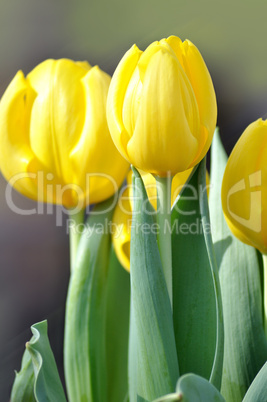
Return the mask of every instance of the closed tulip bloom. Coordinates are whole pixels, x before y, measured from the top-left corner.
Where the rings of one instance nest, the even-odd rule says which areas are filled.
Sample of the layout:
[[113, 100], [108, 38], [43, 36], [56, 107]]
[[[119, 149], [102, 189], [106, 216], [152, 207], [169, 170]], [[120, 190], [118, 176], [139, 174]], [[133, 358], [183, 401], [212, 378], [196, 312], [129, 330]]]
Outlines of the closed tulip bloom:
[[222, 186], [222, 205], [224, 214], [229, 227], [235, 236], [241, 241], [257, 248], [263, 253], [267, 254], [267, 166], [266, 162], [267, 158], [267, 121], [259, 119], [248, 126], [236, 144], [229, 158], [225, 171]]
[[117, 148], [126, 159], [136, 167], [150, 173], [163, 177], [184, 171], [194, 166], [204, 157], [210, 146], [216, 123], [217, 115], [217, 109], [215, 93], [210, 75], [203, 59], [197, 48], [188, 40], [182, 42], [178, 37], [172, 36], [159, 42], [154, 42], [143, 52], [135, 45], [124, 55], [113, 76], [108, 94], [107, 109], [108, 122], [112, 137]]
[[86, 62], [76, 62], [66, 59], [60, 60], [47, 60], [37, 66], [25, 77], [21, 70], [17, 73], [4, 94], [0, 104], [0, 169], [7, 180], [22, 194], [35, 200], [62, 204], [68, 208], [75, 207], [78, 202], [82, 206], [104, 200], [114, 193], [123, 180], [129, 166], [116, 149], [110, 136], [106, 118], [106, 104], [107, 94], [111, 78], [97, 67], [92, 67]]

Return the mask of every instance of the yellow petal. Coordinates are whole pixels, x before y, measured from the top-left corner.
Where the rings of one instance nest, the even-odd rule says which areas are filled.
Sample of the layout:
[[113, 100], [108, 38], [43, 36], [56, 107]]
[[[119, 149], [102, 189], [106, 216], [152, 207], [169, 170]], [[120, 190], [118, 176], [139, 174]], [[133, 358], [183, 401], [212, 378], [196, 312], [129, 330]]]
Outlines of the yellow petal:
[[164, 176], [168, 171], [174, 174], [180, 171], [186, 170], [188, 166], [196, 154], [198, 149], [198, 142], [194, 136], [199, 124], [198, 110], [195, 98], [189, 82], [177, 60], [167, 51], [159, 50], [151, 59], [145, 75], [143, 86], [143, 91], [134, 133], [128, 144], [127, 148], [130, 160], [135, 166], [148, 172]]
[[172, 181], [172, 187], [171, 191], [172, 191], [171, 197], [171, 201], [172, 205], [173, 205], [177, 197], [180, 193], [184, 185], [188, 179], [191, 173], [193, 168], [191, 168], [187, 170], [186, 171], [177, 173], [173, 178]]
[[228, 222], [232, 222], [230, 228], [239, 239], [256, 247], [266, 254], [267, 248], [267, 167], [266, 163], [267, 157], [267, 122], [260, 119], [248, 126], [248, 127], [241, 136], [234, 148], [230, 156], [225, 170], [222, 187], [222, 204], [224, 213]]
[[156, 181], [155, 177], [151, 174], [147, 174], [142, 174], [142, 178], [147, 192], [148, 199], [151, 204], [155, 210], [156, 212], [157, 210], [157, 190]]
[[128, 160], [129, 160], [127, 153], [127, 143], [130, 137], [130, 136], [125, 127], [123, 121], [123, 107], [124, 97], [130, 80], [142, 52], [134, 45], [126, 53], [120, 62], [113, 76], [109, 90], [107, 102], [107, 116], [109, 128], [114, 142], [120, 153]]
[[[112, 239], [115, 251], [120, 262], [125, 269], [129, 271], [130, 269], [130, 249], [131, 227], [132, 216], [133, 206], [133, 193], [132, 178], [133, 172], [129, 171], [127, 175], [127, 186], [121, 195], [116, 206], [113, 217], [113, 224]], [[151, 174], [142, 174], [142, 178], [144, 182], [149, 199], [155, 210], [157, 207], [156, 180]]]
[[123, 119], [123, 123], [128, 133], [130, 138], [133, 134], [139, 109], [142, 90], [143, 85], [140, 79], [139, 68], [136, 68], [133, 73], [126, 92], [123, 105], [123, 114], [122, 112]]
[[111, 78], [97, 67], [93, 67], [82, 80], [86, 100], [85, 111], [86, 118], [82, 132], [76, 144], [71, 153], [70, 158], [71, 159], [76, 183], [82, 188], [89, 198], [89, 203], [95, 203], [109, 197], [117, 191], [123, 180], [129, 168], [129, 164], [119, 153], [113, 142], [107, 125], [106, 114], [106, 103], [108, 90]]
[[124, 192], [120, 200], [115, 209], [113, 217], [113, 225], [115, 226], [115, 230], [112, 233], [112, 240], [116, 254], [122, 266], [128, 271], [130, 271], [130, 248], [131, 226], [132, 215], [131, 210], [131, 206], [129, 202], [129, 189], [127, 188]]
[[161, 42], [156, 41], [149, 45], [146, 49], [142, 54], [138, 62], [138, 67], [141, 81], [143, 82], [147, 68], [152, 58], [159, 50], [166, 51], [173, 53], [171, 48], [166, 41], [164, 39], [160, 41]]
[[[157, 191], [156, 180], [154, 176], [139, 169], [139, 173], [141, 174], [146, 190], [148, 198], [149, 201], [155, 210], [156, 212], [157, 208]], [[133, 210], [134, 206], [133, 188], [132, 181], [133, 174], [132, 170], [130, 170], [127, 176], [127, 183], [129, 191], [129, 200], [131, 208], [131, 212]]]
[[217, 106], [215, 93], [212, 81], [209, 72], [203, 59], [199, 51], [194, 44], [187, 40], [183, 42], [173, 37], [169, 37], [169, 41], [182, 65], [183, 68], [192, 86], [197, 101], [201, 125], [204, 126], [203, 130], [199, 137], [199, 142], [201, 151], [193, 164], [197, 164], [206, 154], [210, 146], [216, 125], [217, 117]]
[[164, 40], [166, 40], [166, 41], [173, 50], [181, 65], [183, 69], [185, 68], [184, 63], [182, 52], [183, 43], [181, 39], [178, 37], [173, 35]]
[[239, 240], [248, 245], [253, 246], [253, 243], [246, 237], [242, 231], [241, 231], [235, 226], [232, 223], [227, 217], [226, 215], [225, 217], [226, 221], [229, 227], [232, 232]]
[[29, 140], [29, 126], [32, 104], [36, 95], [25, 79], [23, 74], [20, 70], [12, 81], [1, 99], [0, 116], [0, 137], [1, 141], [0, 154], [0, 164], [2, 173], [8, 181], [12, 179], [13, 186], [23, 194], [31, 198], [36, 199], [37, 195], [36, 187], [32, 180], [28, 178], [28, 167], [30, 163], [35, 157], [30, 147]]
[[158, 51], [163, 50], [161, 51], [166, 51], [175, 56], [175, 53], [170, 45], [166, 39], [162, 39], [162, 40], [151, 43], [142, 54], [138, 62], [138, 67], [140, 75], [141, 80], [143, 83], [146, 71], [151, 59]]
[[[35, 156], [30, 147], [29, 136], [29, 129], [32, 107], [32, 105], [36, 97], [36, 93], [30, 86], [28, 80], [25, 79], [23, 74], [20, 70], [10, 84], [2, 98], [0, 110], [0, 137], [2, 145], [0, 149], [0, 164], [2, 172], [6, 178], [14, 188], [24, 195], [37, 201], [44, 202], [62, 203], [62, 197], [59, 201], [56, 186], [59, 182], [58, 178], [45, 168]], [[73, 205], [73, 200], [69, 191], [64, 193], [64, 205]]]
[[74, 64], [85, 69], [86, 72], [90, 70], [91, 69], [91, 65], [86, 61], [78, 61], [73, 63], [76, 63]]
[[62, 182], [72, 183], [72, 168], [69, 163], [69, 154], [76, 143], [82, 130], [85, 118], [85, 96], [81, 82], [82, 78], [91, 67], [85, 68], [85, 62], [81, 65], [77, 64], [70, 60], [64, 59], [60, 60], [48, 60], [40, 64], [28, 75], [27, 79], [37, 94], [32, 110], [30, 128], [30, 139], [31, 147], [36, 156], [49, 171], [55, 172], [58, 177], [62, 178]]

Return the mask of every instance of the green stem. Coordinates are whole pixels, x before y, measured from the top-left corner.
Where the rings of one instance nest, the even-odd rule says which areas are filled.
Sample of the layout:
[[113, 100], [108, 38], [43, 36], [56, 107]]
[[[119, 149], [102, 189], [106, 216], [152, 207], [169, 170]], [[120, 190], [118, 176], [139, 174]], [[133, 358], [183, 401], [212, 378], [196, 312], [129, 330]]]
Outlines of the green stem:
[[267, 255], [263, 254], [263, 289], [264, 307], [264, 328], [266, 336], [267, 336]]
[[69, 216], [68, 223], [69, 230], [70, 252], [70, 267], [72, 273], [73, 271], [75, 266], [75, 262], [77, 250], [82, 231], [82, 227], [79, 227], [79, 225], [84, 223], [84, 208], [76, 213], [71, 213], [71, 209], [69, 212]]
[[156, 177], [157, 187], [158, 202], [157, 209], [157, 221], [159, 226], [158, 235], [158, 244], [166, 283], [171, 305], [171, 307], [173, 302], [172, 297], [172, 259], [171, 236], [171, 175], [163, 178], [159, 177]]

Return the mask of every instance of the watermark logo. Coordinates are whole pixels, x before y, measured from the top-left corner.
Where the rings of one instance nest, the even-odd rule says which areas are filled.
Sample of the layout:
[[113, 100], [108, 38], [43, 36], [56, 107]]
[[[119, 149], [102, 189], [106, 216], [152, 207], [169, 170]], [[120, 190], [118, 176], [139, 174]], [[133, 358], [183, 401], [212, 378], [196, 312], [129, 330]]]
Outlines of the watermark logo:
[[[112, 176], [101, 173], [88, 173], [85, 177], [85, 183], [82, 187], [74, 183], [62, 184], [56, 182], [53, 173], [45, 173], [39, 170], [37, 173], [25, 172], [17, 174], [10, 178], [6, 187], [5, 196], [7, 204], [12, 212], [22, 216], [35, 215], [41, 215], [45, 214], [50, 215], [56, 212], [56, 225], [61, 227], [64, 221], [63, 216], [73, 215], [79, 212], [85, 208], [86, 213], [98, 214], [99, 213], [90, 211], [90, 194], [95, 191], [95, 184], [97, 180], [101, 185], [96, 189], [99, 191], [101, 187], [108, 188], [108, 191], [115, 194], [113, 202], [109, 208], [112, 209], [118, 200], [118, 185]], [[30, 187], [34, 195], [34, 198], [38, 201], [35, 207], [27, 209], [25, 206], [21, 207], [15, 203], [13, 195], [14, 187], [23, 188], [25, 182], [27, 188], [31, 182]], [[70, 198], [73, 205], [69, 208], [65, 207], [70, 202]]]
[[238, 182], [233, 186], [232, 186], [227, 195], [227, 209], [232, 218], [243, 226], [257, 233], [261, 232], [261, 216], [262, 196], [260, 188], [262, 182], [261, 171], [256, 172], [248, 176], [248, 183], [249, 187], [250, 201], [249, 217], [250, 218], [246, 219], [233, 212], [230, 207], [230, 198], [238, 193], [247, 189], [245, 179], [243, 179]]
[[[74, 220], [70, 218], [67, 221], [67, 233], [71, 231], [82, 236], [89, 238], [94, 234], [103, 234], [108, 233], [112, 235], [114, 239], [118, 239], [123, 233], [123, 224], [117, 224], [107, 219], [102, 222], [95, 223], [90, 226], [87, 222], [76, 225]], [[203, 223], [200, 218], [196, 218], [196, 220], [189, 223], [184, 222], [180, 223], [180, 221], [176, 220], [171, 224], [167, 221], [164, 222], [163, 233], [167, 234], [186, 235], [200, 235], [204, 233], [211, 234], [211, 227], [210, 223]], [[145, 223], [133, 222], [132, 218], [130, 218], [124, 223], [128, 231], [135, 232], [135, 235], [147, 235], [151, 234], [158, 235], [160, 231], [160, 225], [155, 222], [151, 224]]]
[[[157, 193], [163, 190], [156, 183], [146, 182], [146, 190], [149, 198], [144, 200], [142, 191], [138, 186], [133, 190], [133, 185], [128, 183], [119, 189], [116, 182], [112, 176], [101, 173], [89, 173], [86, 175], [83, 187], [80, 187], [76, 184], [59, 184], [52, 173], [46, 173], [42, 171], [34, 173], [19, 173], [15, 175], [10, 179], [5, 192], [6, 200], [7, 204], [12, 211], [17, 214], [26, 216], [33, 215], [55, 214], [57, 226], [62, 226], [65, 222], [64, 216], [68, 216], [69, 227], [73, 227], [74, 223], [72, 216], [78, 213], [84, 209], [87, 214], [94, 215], [107, 213], [115, 208], [116, 204], [124, 216], [128, 216], [128, 222], [131, 221], [134, 204], [138, 203], [138, 210], [135, 214], [144, 213], [148, 215], [155, 215], [161, 212], [162, 205], [157, 202]], [[172, 192], [172, 200], [175, 200], [174, 205], [175, 210], [179, 216], [192, 216], [196, 215], [196, 219], [190, 220], [190, 223], [179, 223], [179, 227], [164, 228], [165, 231], [174, 232], [184, 234], [201, 233], [200, 223], [197, 219], [198, 213], [196, 208], [198, 200], [202, 197], [208, 186], [199, 185], [198, 188], [189, 184], [181, 184]], [[103, 189], [106, 185], [109, 189], [109, 194], [114, 193], [114, 199], [108, 205], [107, 209], [99, 211], [92, 209], [90, 197], [93, 192], [98, 188], [100, 182]], [[30, 208], [17, 204], [18, 200], [14, 196], [14, 188], [24, 188], [24, 186], [32, 191], [33, 197], [39, 201]], [[105, 223], [104, 227], [95, 227], [93, 231], [107, 231], [112, 234], [115, 230], [121, 235], [121, 227], [115, 228], [109, 224]], [[158, 223], [148, 228], [146, 224], [141, 228], [136, 228], [136, 230], [151, 231], [156, 234], [159, 232]], [[87, 230], [90, 237], [92, 231], [82, 223], [76, 230], [81, 233]], [[66, 200], [74, 200], [72, 208], [66, 208]], [[183, 202], [178, 202], [181, 197]], [[180, 191], [186, 188], [185, 192]], [[171, 186], [171, 181], [167, 184]], [[169, 197], [171, 192], [169, 187]], [[171, 204], [171, 199], [167, 201]]]

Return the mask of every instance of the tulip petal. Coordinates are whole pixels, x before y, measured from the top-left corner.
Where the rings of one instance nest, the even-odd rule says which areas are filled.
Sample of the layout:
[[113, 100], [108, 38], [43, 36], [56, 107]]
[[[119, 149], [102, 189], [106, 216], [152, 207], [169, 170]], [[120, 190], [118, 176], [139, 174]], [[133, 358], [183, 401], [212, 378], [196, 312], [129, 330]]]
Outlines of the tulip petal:
[[132, 209], [129, 200], [129, 188], [125, 188], [127, 189], [123, 192], [122, 198], [120, 198], [119, 202], [116, 206], [113, 217], [113, 223], [117, 229], [112, 234], [112, 239], [115, 251], [118, 258], [122, 266], [128, 271], [130, 271], [130, 249], [131, 229], [132, 213]]
[[[113, 142], [108, 127], [106, 117], [106, 102], [108, 90], [110, 82], [110, 77], [96, 66], [91, 69], [82, 80], [86, 99], [85, 112], [85, 120], [82, 132], [70, 155], [73, 169], [74, 180], [83, 190], [85, 194], [90, 195], [90, 203], [95, 203], [107, 198], [116, 192], [121, 184], [129, 168], [128, 162], [120, 155]], [[101, 152], [101, 158], [98, 156]]]
[[143, 85], [140, 79], [139, 68], [135, 68], [135, 69], [128, 85], [124, 100], [122, 113], [123, 119], [123, 123], [130, 137], [133, 135], [140, 104], [140, 99]]
[[165, 39], [165, 40], [173, 50], [175, 53], [175, 54], [183, 68], [184, 68], [184, 62], [182, 54], [182, 47], [183, 43], [181, 39], [178, 37], [173, 35]]
[[73, 63], [76, 63], [74, 64], [83, 68], [87, 71], [90, 69], [91, 69], [91, 65], [86, 61], [78, 61]]
[[[133, 183], [133, 173], [131, 169], [127, 175], [127, 186], [120, 196], [113, 215], [113, 225], [115, 225], [115, 232], [112, 231], [112, 240], [116, 254], [122, 266], [128, 271], [130, 271], [130, 245], [131, 233], [132, 213], [134, 206]], [[142, 172], [142, 176], [150, 202], [156, 211], [157, 208], [157, 198], [156, 181], [153, 175]], [[147, 208], [144, 204], [143, 208]], [[138, 194], [139, 197], [142, 194]]]
[[2, 98], [0, 112], [0, 131], [1, 145], [0, 150], [1, 170], [6, 179], [11, 182], [14, 187], [25, 196], [36, 199], [36, 188], [32, 180], [28, 178], [28, 166], [34, 158], [34, 154], [30, 148], [29, 139], [29, 124], [32, 104], [36, 95], [29, 85], [22, 72], [20, 70], [14, 78]]
[[[85, 120], [81, 133], [71, 151], [70, 156], [73, 163], [75, 179], [75, 182], [79, 183], [83, 183], [83, 175], [80, 174], [81, 170], [84, 174], [87, 172], [95, 172], [99, 167], [99, 163], [97, 158], [95, 158], [96, 146], [101, 146], [101, 151], [105, 151], [105, 149], [114, 146], [110, 136], [105, 115], [106, 105], [106, 101], [110, 80], [109, 75], [101, 71], [96, 65], [83, 77], [82, 82], [86, 100], [85, 109]], [[102, 139], [102, 143], [98, 145], [98, 139], [101, 135]], [[102, 161], [107, 164], [106, 160]]]
[[249, 240], [244, 234], [242, 231], [241, 231], [235, 226], [232, 223], [227, 217], [226, 215], [225, 218], [225, 219], [229, 228], [234, 235], [236, 237], [241, 241], [246, 244], [251, 246], [251, 242]]
[[48, 60], [40, 64], [28, 75], [27, 79], [36, 92], [37, 96], [33, 105], [30, 128], [30, 140], [32, 149], [36, 156], [49, 171], [55, 172], [58, 177], [61, 177], [64, 182], [68, 183], [72, 183], [72, 168], [69, 163], [69, 155], [79, 136], [83, 126], [85, 118], [85, 97], [82, 85], [80, 81], [90, 68], [89, 64], [85, 69], [86, 64], [82, 62], [82, 66], [66, 59], [59, 60]]
[[164, 39], [160, 41], [161, 42], [156, 41], [149, 45], [146, 49], [142, 54], [139, 60], [138, 65], [140, 76], [142, 83], [144, 80], [145, 74], [149, 63], [154, 54], [161, 50], [166, 51], [172, 52], [172, 48], [170, 47], [165, 39]]
[[154, 42], [150, 45], [147, 48], [142, 54], [138, 62], [138, 67], [136, 67], [129, 82], [124, 99], [123, 108], [123, 123], [131, 138], [133, 134], [136, 122], [139, 109], [142, 90], [145, 74], [150, 61], [154, 54], [161, 50], [169, 51], [175, 55], [172, 49], [165, 40], [158, 42]]
[[222, 204], [224, 213], [226, 217], [231, 223], [231, 228], [236, 236], [247, 243], [257, 248], [263, 253], [267, 253], [267, 229], [266, 225], [267, 219], [266, 209], [267, 191], [267, 168], [266, 164], [267, 156], [267, 148], [266, 144], [267, 136], [267, 122], [260, 119], [249, 125], [238, 141], [229, 158], [225, 171], [222, 188]]
[[53, 174], [37, 159], [30, 146], [29, 137], [29, 128], [32, 111], [32, 106], [36, 97], [36, 93], [31, 87], [28, 80], [24, 78], [23, 72], [19, 71], [7, 89], [1, 101], [0, 116], [0, 133], [2, 145], [0, 149], [1, 171], [12, 186], [18, 191], [29, 198], [42, 202], [42, 201], [62, 204], [69, 206], [75, 204], [71, 190], [63, 192], [65, 196], [61, 197], [61, 192], [57, 194], [55, 186], [60, 183], [60, 179]]
[[171, 197], [171, 204], [173, 205], [176, 199], [177, 198], [188, 179], [193, 169], [194, 168], [191, 168], [185, 171], [181, 172], [180, 172], [175, 175], [172, 180]]
[[[175, 52], [183, 68], [189, 79], [195, 94], [198, 105], [201, 124], [207, 129], [207, 137], [204, 136], [203, 146], [201, 146], [202, 152], [198, 157], [194, 164], [198, 163], [205, 155], [209, 148], [211, 143], [213, 134], [216, 126], [217, 114], [217, 109], [216, 98], [212, 81], [209, 72], [203, 59], [198, 49], [194, 44], [187, 40], [183, 42], [178, 38], [173, 36], [167, 39], [168, 42]], [[203, 135], [201, 133], [199, 140], [203, 139]]]
[[122, 115], [124, 98], [129, 82], [142, 53], [135, 44], [126, 53], [120, 62], [113, 76], [109, 90], [107, 102], [107, 116], [109, 128], [114, 142], [120, 153], [128, 160], [129, 160], [127, 152], [127, 143], [130, 136], [125, 127], [123, 121], [123, 117]]
[[127, 148], [130, 159], [135, 166], [149, 172], [161, 175], [165, 175], [169, 171], [173, 173], [180, 171], [186, 170], [198, 151], [198, 140], [194, 137], [199, 121], [197, 105], [194, 94], [189, 82], [176, 58], [169, 52], [165, 50], [159, 50], [151, 59], [146, 71], [138, 116], [134, 133], [127, 146]]

